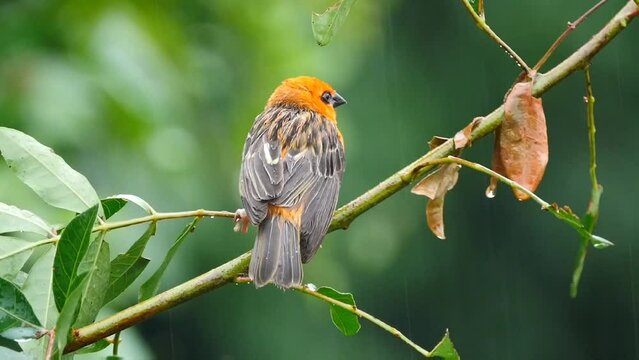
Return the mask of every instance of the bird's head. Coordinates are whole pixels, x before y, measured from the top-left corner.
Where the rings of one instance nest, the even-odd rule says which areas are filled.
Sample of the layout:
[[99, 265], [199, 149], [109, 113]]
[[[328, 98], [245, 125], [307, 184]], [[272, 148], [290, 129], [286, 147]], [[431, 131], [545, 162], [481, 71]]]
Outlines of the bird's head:
[[335, 108], [346, 103], [346, 100], [342, 97], [328, 84], [316, 78], [307, 76], [301, 76], [284, 80], [281, 85], [277, 87], [269, 99], [267, 104], [267, 108], [277, 106], [291, 106], [314, 111], [324, 116], [330, 120], [336, 123], [336, 115]]

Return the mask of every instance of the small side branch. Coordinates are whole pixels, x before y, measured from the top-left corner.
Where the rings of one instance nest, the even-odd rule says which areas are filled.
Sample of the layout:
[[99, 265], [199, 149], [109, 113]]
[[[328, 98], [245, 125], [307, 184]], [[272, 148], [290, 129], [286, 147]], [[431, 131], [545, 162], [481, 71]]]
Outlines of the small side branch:
[[[527, 75], [531, 73], [531, 69], [521, 57], [505, 42], [489, 27], [484, 18], [477, 14], [468, 0], [461, 0], [463, 4], [475, 21], [478, 27], [482, 30], [505, 51], [511, 58], [515, 60], [519, 67], [526, 71]], [[481, 7], [483, 8], [483, 2]]]
[[601, 7], [607, 0], [601, 0], [591, 8], [583, 14], [583, 15], [573, 22], [568, 22], [567, 28], [565, 30], [555, 41], [546, 52], [538, 62], [533, 68], [533, 70], [538, 71], [547, 61], [552, 54], [568, 35], [573, 31], [586, 19], [593, 13]]

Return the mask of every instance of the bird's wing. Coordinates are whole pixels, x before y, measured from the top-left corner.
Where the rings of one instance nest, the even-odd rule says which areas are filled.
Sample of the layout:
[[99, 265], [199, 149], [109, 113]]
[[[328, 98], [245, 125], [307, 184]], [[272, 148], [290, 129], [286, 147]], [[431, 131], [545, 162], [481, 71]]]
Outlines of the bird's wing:
[[317, 250], [327, 230], [337, 203], [337, 199], [345, 163], [344, 148], [335, 125], [311, 113], [292, 112], [278, 120], [277, 132], [269, 131], [274, 125], [268, 121], [281, 115], [266, 114], [259, 116], [246, 141], [242, 166], [240, 188], [244, 205], [249, 217], [253, 223], [259, 223], [265, 218], [269, 204], [289, 208], [299, 206], [303, 207], [301, 222], [302, 261], [306, 262]]

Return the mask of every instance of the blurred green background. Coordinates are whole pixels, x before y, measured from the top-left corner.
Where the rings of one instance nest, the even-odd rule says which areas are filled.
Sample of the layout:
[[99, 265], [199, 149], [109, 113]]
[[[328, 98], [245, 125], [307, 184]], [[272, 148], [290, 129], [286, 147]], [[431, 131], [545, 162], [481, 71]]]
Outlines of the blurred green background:
[[[285, 78], [304, 74], [317, 76], [332, 84], [349, 102], [337, 115], [347, 144], [347, 167], [340, 198], [343, 205], [428, 150], [426, 142], [434, 135], [449, 136], [476, 117], [497, 107], [519, 70], [510, 59], [477, 28], [458, 1], [358, 1], [335, 41], [325, 48], [315, 45], [310, 26], [310, 12], [324, 10], [331, 1], [176, 1], [66, 1], [4, 0], [0, 6], [0, 125], [18, 128], [51, 147], [92, 182], [102, 197], [123, 192], [139, 195], [159, 210], [172, 211], [202, 208], [234, 210], [240, 206], [237, 184], [243, 140], [270, 93]], [[592, 67], [596, 107], [599, 178], [605, 188], [597, 233], [617, 244], [610, 249], [589, 252], [578, 299], [569, 299], [568, 287], [579, 240], [575, 232], [531, 203], [518, 203], [503, 185], [493, 201], [484, 197], [487, 177], [463, 169], [457, 188], [446, 197], [446, 241], [438, 240], [427, 230], [424, 217], [425, 200], [405, 190], [358, 218], [348, 230], [329, 234], [323, 248], [305, 270], [305, 281], [353, 292], [360, 307], [395, 326], [420, 345], [430, 349], [449, 327], [456, 347], [464, 359], [639, 359], [639, 258], [636, 178], [639, 174], [639, 156], [635, 143], [639, 128], [638, 24], [632, 24], [594, 59]], [[270, 287], [257, 291], [249, 284], [221, 288], [125, 331], [122, 354], [128, 359], [410, 359], [419, 357], [409, 347], [368, 322], [355, 337], [344, 337], [331, 324], [327, 306], [316, 299]], [[548, 201], [568, 205], [581, 214], [590, 194], [583, 74], [577, 72], [543, 96], [550, 138], [550, 162], [538, 194]], [[542, 0], [533, 2], [487, 1], [487, 22], [532, 65], [566, 26], [595, 2]], [[165, 289], [202, 273], [252, 248], [253, 236], [233, 233], [228, 219], [203, 221], [172, 263], [162, 285]], [[71, 215], [47, 207], [2, 166], [0, 200], [31, 210], [52, 221], [65, 222]], [[610, 1], [571, 35], [551, 58], [546, 70], [579, 47], [626, 2]], [[162, 222], [146, 253], [154, 260], [144, 274], [151, 274], [184, 223]], [[490, 164], [491, 137], [475, 143], [464, 155], [474, 161]], [[113, 255], [126, 248], [142, 228], [112, 233]], [[135, 303], [135, 286], [108, 307], [113, 312]], [[119, 218], [142, 215], [131, 205]]]

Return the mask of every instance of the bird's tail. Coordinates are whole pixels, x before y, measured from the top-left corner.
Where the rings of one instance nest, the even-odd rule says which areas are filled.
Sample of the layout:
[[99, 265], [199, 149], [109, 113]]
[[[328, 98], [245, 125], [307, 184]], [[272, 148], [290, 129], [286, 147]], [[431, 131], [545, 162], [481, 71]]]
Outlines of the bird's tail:
[[273, 214], [266, 217], [263, 222], [259, 225], [257, 237], [255, 243], [249, 268], [249, 275], [257, 288], [261, 287], [271, 282], [280, 287], [287, 288], [297, 285], [301, 285], [303, 274], [300, 250], [300, 232], [298, 226], [283, 216]]

